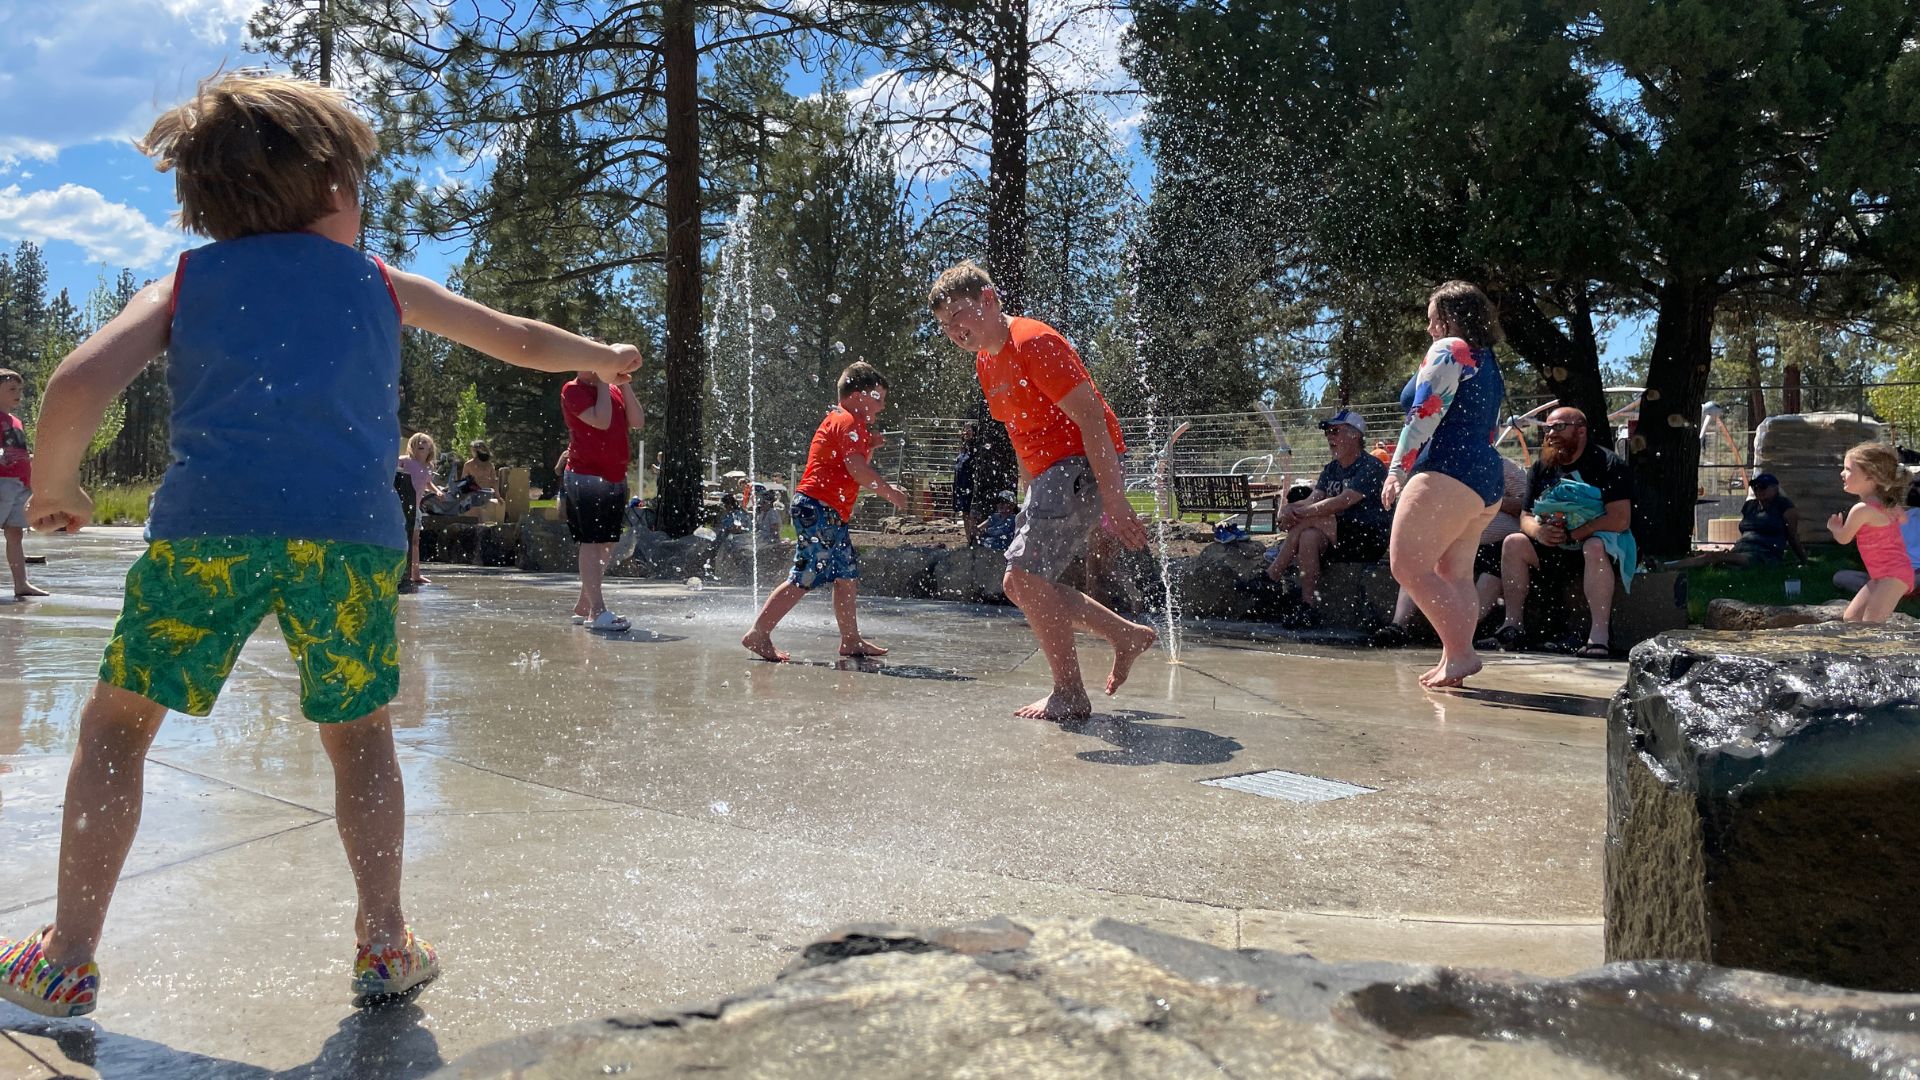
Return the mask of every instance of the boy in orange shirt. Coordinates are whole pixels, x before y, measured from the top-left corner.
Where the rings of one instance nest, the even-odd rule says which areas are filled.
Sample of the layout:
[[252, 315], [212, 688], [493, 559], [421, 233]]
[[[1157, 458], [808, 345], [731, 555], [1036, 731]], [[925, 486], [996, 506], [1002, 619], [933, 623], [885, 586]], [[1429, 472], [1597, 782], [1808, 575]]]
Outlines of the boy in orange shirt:
[[1082, 679], [1074, 639], [1076, 625], [1107, 640], [1116, 652], [1104, 690], [1111, 696], [1124, 683], [1135, 660], [1156, 642], [1154, 629], [1124, 619], [1059, 578], [1088, 546], [1094, 527], [1102, 525], [1130, 550], [1146, 546], [1145, 527], [1125, 497], [1119, 455], [1125, 449], [1118, 423], [1071, 345], [1053, 328], [1037, 320], [1006, 316], [987, 272], [969, 261], [940, 274], [929, 295], [930, 308], [949, 338], [961, 348], [976, 351], [976, 370], [993, 416], [1005, 424], [1029, 485], [1026, 504], [1018, 515], [1015, 538], [1006, 550], [1005, 593], [1025, 614], [1051, 669], [1053, 693], [1015, 712], [1020, 717], [1061, 721], [1085, 719], [1092, 707]]
[[834, 612], [841, 634], [840, 654], [848, 657], [883, 656], [888, 650], [863, 638], [858, 631], [856, 610], [858, 563], [847, 525], [861, 488], [870, 488], [898, 508], [906, 508], [907, 494], [881, 477], [868, 461], [881, 442], [867, 427], [885, 406], [889, 383], [874, 366], [858, 361], [845, 369], [838, 382], [839, 404], [830, 410], [813, 437], [804, 474], [796, 489], [790, 512], [797, 535], [796, 556], [788, 581], [771, 592], [751, 629], [742, 639], [742, 645], [765, 661], [786, 662], [790, 655], [773, 647], [771, 632], [811, 589], [823, 584], [832, 583]]

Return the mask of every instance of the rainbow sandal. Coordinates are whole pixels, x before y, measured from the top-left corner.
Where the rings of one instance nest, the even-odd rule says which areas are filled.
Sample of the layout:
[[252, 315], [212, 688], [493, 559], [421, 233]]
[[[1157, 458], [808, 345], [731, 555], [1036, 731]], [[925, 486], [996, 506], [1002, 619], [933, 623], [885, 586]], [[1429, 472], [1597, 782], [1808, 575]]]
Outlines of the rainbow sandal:
[[368, 944], [358, 946], [352, 981], [352, 991], [357, 998], [380, 999], [401, 995], [436, 978], [440, 972], [436, 951], [430, 944], [417, 938], [408, 928], [403, 945], [384, 947], [377, 952]]
[[44, 943], [53, 926], [47, 925], [31, 936], [15, 941], [0, 938], [0, 998], [40, 1015], [59, 1018], [77, 1017], [94, 1012], [100, 981], [99, 967], [94, 962], [62, 967], [49, 962], [44, 955]]

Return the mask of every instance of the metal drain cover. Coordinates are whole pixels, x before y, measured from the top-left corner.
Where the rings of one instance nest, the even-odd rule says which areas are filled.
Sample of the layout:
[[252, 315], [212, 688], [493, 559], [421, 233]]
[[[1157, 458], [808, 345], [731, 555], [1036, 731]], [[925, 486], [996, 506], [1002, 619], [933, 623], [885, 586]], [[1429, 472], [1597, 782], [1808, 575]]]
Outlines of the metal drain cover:
[[1281, 770], [1269, 770], [1200, 781], [1206, 785], [1239, 791], [1263, 797], [1280, 799], [1306, 804], [1330, 801], [1373, 792], [1377, 789]]

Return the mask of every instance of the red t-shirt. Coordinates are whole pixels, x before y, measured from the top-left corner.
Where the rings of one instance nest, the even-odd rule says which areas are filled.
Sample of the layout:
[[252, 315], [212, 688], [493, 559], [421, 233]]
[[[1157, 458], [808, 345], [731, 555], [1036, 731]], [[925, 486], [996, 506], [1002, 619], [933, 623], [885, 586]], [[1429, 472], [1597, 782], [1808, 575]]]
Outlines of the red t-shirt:
[[836, 405], [830, 410], [817, 429], [810, 446], [806, 468], [796, 491], [830, 506], [845, 520], [850, 518], [859, 493], [859, 486], [845, 466], [849, 457], [868, 459], [872, 451], [872, 439], [865, 420]]
[[[1005, 424], [1021, 464], [1032, 477], [1061, 460], [1086, 453], [1080, 428], [1055, 404], [1083, 383], [1091, 386], [1091, 378], [1073, 347], [1055, 329], [1037, 320], [1017, 316], [1011, 320], [1009, 342], [995, 355], [982, 351], [976, 354], [976, 371], [993, 417]], [[1116, 453], [1124, 452], [1125, 446], [1117, 418], [1095, 388]]]
[[31, 488], [31, 454], [22, 422], [11, 413], [0, 413], [0, 478], [12, 478], [20, 480], [26, 487]]
[[561, 393], [564, 417], [570, 433], [568, 471], [598, 477], [616, 483], [625, 482], [629, 460], [629, 443], [625, 393], [619, 386], [610, 389], [611, 417], [607, 428], [595, 428], [581, 420], [581, 414], [591, 409], [598, 400], [599, 384], [587, 384], [576, 379], [564, 384]]

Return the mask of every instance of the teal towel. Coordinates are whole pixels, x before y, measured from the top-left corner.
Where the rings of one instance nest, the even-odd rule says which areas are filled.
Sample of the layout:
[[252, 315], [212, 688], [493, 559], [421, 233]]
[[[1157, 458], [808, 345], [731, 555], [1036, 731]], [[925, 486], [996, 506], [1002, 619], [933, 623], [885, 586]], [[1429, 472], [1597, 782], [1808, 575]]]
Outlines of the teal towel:
[[[1531, 512], [1538, 518], [1554, 514], [1565, 514], [1568, 529], [1578, 528], [1600, 517], [1605, 511], [1600, 490], [1595, 486], [1578, 480], [1564, 479], [1541, 493]], [[1630, 531], [1602, 531], [1595, 534], [1616, 564], [1624, 590], [1630, 593], [1633, 579], [1638, 565], [1636, 541]], [[1579, 544], [1567, 543], [1559, 546], [1571, 550], [1577, 549]]]

